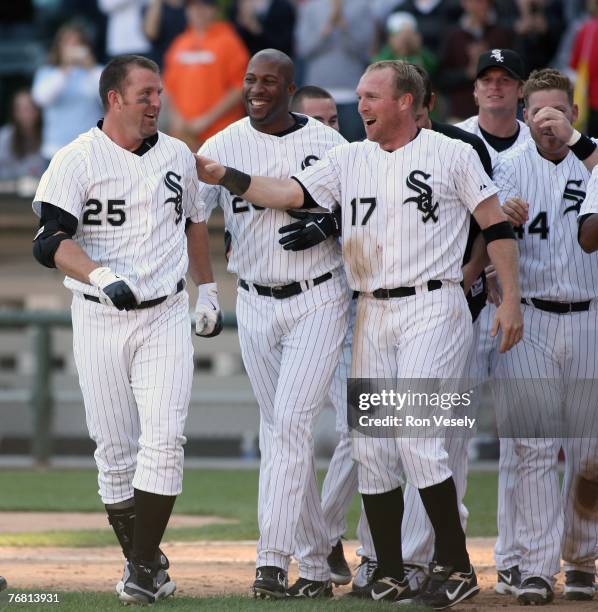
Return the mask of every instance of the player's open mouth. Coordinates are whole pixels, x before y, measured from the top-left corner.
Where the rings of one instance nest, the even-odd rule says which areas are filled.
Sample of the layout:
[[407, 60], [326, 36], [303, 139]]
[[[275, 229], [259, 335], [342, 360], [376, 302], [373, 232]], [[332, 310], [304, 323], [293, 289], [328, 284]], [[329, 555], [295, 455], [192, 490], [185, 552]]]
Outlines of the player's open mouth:
[[373, 125], [376, 121], [375, 119], [364, 119], [365, 124], [369, 126]]
[[249, 105], [255, 108], [260, 108], [268, 104], [268, 101], [266, 100], [250, 99], [249, 101]]
[[145, 114], [145, 118], [146, 117], [150, 119], [156, 119], [156, 115], [154, 114]]

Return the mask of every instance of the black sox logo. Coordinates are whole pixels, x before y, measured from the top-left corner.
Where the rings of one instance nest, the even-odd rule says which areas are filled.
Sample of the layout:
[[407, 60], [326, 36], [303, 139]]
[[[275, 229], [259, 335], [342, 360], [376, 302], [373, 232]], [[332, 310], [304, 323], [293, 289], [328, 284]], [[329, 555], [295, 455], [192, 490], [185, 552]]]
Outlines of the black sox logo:
[[[430, 178], [431, 175], [419, 170], [413, 170], [406, 179], [406, 184], [408, 188], [418, 193], [418, 195], [408, 198], [403, 202], [404, 204], [413, 203], [417, 203], [417, 209], [423, 213], [422, 221], [425, 223], [431, 219], [434, 223], [438, 222], [437, 212], [439, 207], [439, 203], [433, 204], [432, 188], [424, 181]], [[424, 180], [418, 180], [418, 177]]]
[[574, 189], [573, 186], [580, 188], [584, 180], [569, 180], [566, 185], [563, 195], [563, 199], [574, 202], [574, 204], [567, 207], [563, 212], [563, 215], [573, 211], [576, 215], [579, 214], [580, 208], [586, 196], [586, 192], [579, 189]]
[[164, 181], [167, 188], [176, 195], [168, 199], [164, 202], [174, 204], [175, 214], [176, 212], [175, 224], [179, 224], [182, 219], [183, 213], [182, 199], [183, 189], [179, 182], [181, 180], [181, 176], [170, 170], [166, 175]]
[[301, 165], [301, 169], [303, 170], [308, 167], [312, 165], [320, 159], [317, 156], [313, 155], [309, 155], [302, 161]]

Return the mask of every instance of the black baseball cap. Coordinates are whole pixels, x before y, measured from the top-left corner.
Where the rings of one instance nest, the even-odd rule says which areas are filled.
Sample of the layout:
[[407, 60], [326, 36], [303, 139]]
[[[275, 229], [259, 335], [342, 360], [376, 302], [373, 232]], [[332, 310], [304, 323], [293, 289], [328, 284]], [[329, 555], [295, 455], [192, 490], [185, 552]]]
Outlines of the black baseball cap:
[[493, 49], [480, 55], [476, 73], [476, 80], [486, 70], [490, 68], [501, 68], [508, 72], [514, 78], [520, 80], [525, 80], [524, 73], [523, 61], [518, 53], [510, 49]]

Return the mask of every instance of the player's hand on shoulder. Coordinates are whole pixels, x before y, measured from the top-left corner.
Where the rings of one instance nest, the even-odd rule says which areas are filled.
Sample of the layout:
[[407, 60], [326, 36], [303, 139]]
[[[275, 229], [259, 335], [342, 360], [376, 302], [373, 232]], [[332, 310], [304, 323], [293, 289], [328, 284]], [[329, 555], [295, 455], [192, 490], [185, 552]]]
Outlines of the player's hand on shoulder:
[[516, 196], [507, 199], [503, 204], [502, 209], [510, 222], [515, 228], [527, 222], [529, 218], [529, 204], [522, 199]]
[[519, 295], [512, 298], [505, 298], [497, 309], [490, 336], [495, 337], [500, 329], [501, 337], [499, 348], [499, 353], [505, 353], [518, 343], [523, 338], [523, 317], [521, 309], [521, 301]]
[[198, 179], [208, 184], [215, 185], [219, 184], [225, 173], [225, 168], [222, 164], [203, 156], [195, 154], [195, 156]]
[[119, 310], [130, 310], [135, 308], [138, 303], [135, 293], [135, 288], [132, 282], [124, 276], [115, 274], [109, 267], [100, 267], [93, 270], [89, 275], [90, 283], [100, 289], [99, 299], [102, 304], [116, 307]]
[[195, 309], [195, 334], [204, 337], [213, 337], [219, 335], [223, 328], [222, 315], [218, 301], [218, 291], [216, 283], [206, 283], [198, 286], [198, 296]]
[[564, 143], [568, 142], [573, 133], [573, 127], [563, 112], [553, 107], [543, 107], [533, 116], [532, 121], [535, 127], [541, 130], [550, 129], [555, 137], [559, 140]]
[[315, 213], [304, 211], [288, 211], [289, 215], [298, 221], [279, 228], [279, 233], [285, 234], [279, 241], [285, 250], [298, 251], [307, 249], [319, 244], [331, 236], [335, 237], [340, 235], [340, 218], [334, 213]]

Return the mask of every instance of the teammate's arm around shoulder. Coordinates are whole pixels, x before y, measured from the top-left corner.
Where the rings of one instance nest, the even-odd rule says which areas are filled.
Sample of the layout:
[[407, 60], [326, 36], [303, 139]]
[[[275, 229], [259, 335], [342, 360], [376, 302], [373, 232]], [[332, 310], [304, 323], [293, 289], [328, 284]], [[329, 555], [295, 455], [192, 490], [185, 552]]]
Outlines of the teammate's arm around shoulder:
[[473, 214], [481, 228], [487, 245], [488, 254], [497, 272], [503, 292], [502, 302], [497, 310], [491, 333], [492, 337], [496, 335], [500, 329], [502, 336], [499, 348], [500, 352], [506, 352], [523, 338], [523, 320], [521, 310], [521, 300], [519, 276], [518, 248], [512, 228], [506, 216], [501, 209], [497, 195], [493, 195], [480, 203], [476, 208]]
[[237, 196], [242, 196], [245, 200], [264, 207], [284, 210], [303, 207], [304, 202], [304, 193], [300, 184], [292, 179], [281, 179], [259, 176], [251, 176], [234, 168], [229, 167], [203, 156], [195, 155], [196, 161], [197, 173], [199, 180], [211, 185], [221, 185]]
[[218, 290], [217, 285], [214, 281], [209, 253], [207, 224], [203, 221], [198, 223], [189, 222], [186, 229], [187, 239], [187, 247], [189, 259], [189, 273], [193, 281], [198, 287], [198, 296], [195, 309], [195, 334], [203, 337], [216, 337], [223, 329], [222, 316], [218, 300]]

